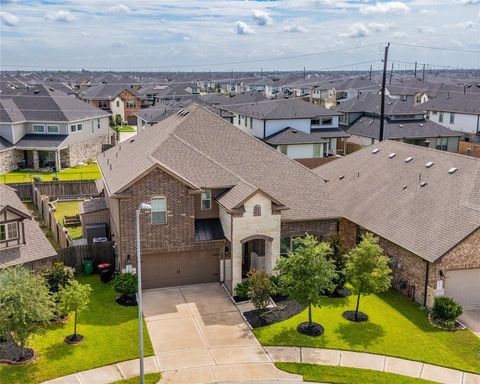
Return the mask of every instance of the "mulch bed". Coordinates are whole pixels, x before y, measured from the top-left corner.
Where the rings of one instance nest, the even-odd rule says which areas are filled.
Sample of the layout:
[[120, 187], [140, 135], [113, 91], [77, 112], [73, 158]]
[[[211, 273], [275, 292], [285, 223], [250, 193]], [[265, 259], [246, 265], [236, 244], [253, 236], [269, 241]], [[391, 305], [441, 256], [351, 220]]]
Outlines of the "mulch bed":
[[137, 303], [136, 296], [122, 295], [121, 296], [117, 296], [115, 300], [119, 305], [126, 306], [137, 306]]
[[0, 342], [0, 363], [3, 363], [13, 365], [18, 365], [25, 364], [31, 361], [35, 358], [35, 354], [34, 350], [30, 348], [25, 348], [23, 351], [25, 356], [22, 356], [22, 348], [16, 344], [12, 342]]
[[368, 315], [367, 315], [364, 313], [359, 311], [358, 313], [358, 317], [355, 316], [355, 311], [349, 310], [351, 311], [347, 311], [343, 312], [342, 316], [347, 320], [354, 322], [363, 322], [368, 320]]
[[233, 297], [234, 302], [238, 304], [239, 303], [241, 303], [249, 301], [249, 298], [247, 297], [241, 297], [236, 295], [234, 296]]
[[466, 329], [464, 325], [457, 321], [455, 321], [455, 323], [453, 327], [449, 327], [447, 326], [443, 323], [433, 318], [431, 312], [428, 316], [429, 321], [431, 325], [435, 327], [443, 330], [452, 331], [461, 330]]
[[317, 323], [302, 322], [304, 323], [300, 323], [297, 327], [297, 331], [302, 334], [313, 337], [317, 337], [322, 335], [324, 332], [324, 327]]
[[67, 344], [77, 344], [83, 341], [84, 337], [85, 336], [80, 335], [76, 334], [78, 335], [71, 335], [67, 336], [64, 338], [64, 342]]
[[277, 303], [277, 307], [268, 308], [261, 310], [256, 309], [249, 311], [243, 313], [245, 317], [251, 326], [252, 328], [256, 328], [276, 323], [287, 319], [303, 311], [304, 307], [294, 301], [288, 300]]

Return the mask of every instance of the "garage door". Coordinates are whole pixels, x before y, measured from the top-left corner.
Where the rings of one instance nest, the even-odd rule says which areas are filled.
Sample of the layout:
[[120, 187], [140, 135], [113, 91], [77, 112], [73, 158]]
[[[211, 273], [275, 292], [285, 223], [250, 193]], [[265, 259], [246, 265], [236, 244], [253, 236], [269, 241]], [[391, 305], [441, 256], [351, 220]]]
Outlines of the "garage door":
[[445, 291], [447, 296], [451, 297], [460, 304], [465, 307], [469, 307], [480, 306], [480, 269], [467, 269], [463, 270], [455, 270], [447, 271], [446, 276]]
[[145, 289], [194, 284], [215, 282], [219, 281], [219, 249], [215, 249], [193, 252], [184, 252], [168, 253], [152, 255], [145, 255], [142, 259], [142, 282], [144, 290]]

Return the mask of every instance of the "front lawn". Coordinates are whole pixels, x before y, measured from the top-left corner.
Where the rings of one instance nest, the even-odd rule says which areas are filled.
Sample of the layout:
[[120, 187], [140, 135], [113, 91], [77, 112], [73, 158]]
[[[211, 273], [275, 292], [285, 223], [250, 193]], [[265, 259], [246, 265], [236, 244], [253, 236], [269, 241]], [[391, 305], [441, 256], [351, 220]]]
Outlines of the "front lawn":
[[304, 380], [308, 382], [336, 383], [343, 384], [430, 384], [434, 384], [434, 382], [421, 379], [404, 376], [386, 372], [335, 366], [328, 366], [294, 363], [277, 363], [276, 366], [280, 369], [293, 374], [298, 374], [302, 375]]
[[362, 323], [356, 323], [345, 320], [341, 315], [345, 310], [354, 309], [356, 297], [340, 298], [323, 298], [322, 307], [313, 309], [313, 320], [325, 326], [325, 335], [316, 338], [303, 335], [296, 331], [297, 324], [308, 320], [306, 310], [288, 320], [253, 330], [262, 345], [301, 346], [360, 351], [393, 356], [474, 372], [480, 374], [480, 339], [468, 330], [456, 331], [444, 331], [431, 326], [427, 318], [427, 312], [401, 294], [393, 290], [387, 293], [362, 298], [360, 309], [369, 315], [369, 321]]
[[83, 166], [79, 166], [71, 168], [65, 168], [58, 172], [41, 172], [19, 171], [15, 171], [1, 175], [0, 176], [0, 183], [15, 183], [32, 182], [34, 177], [37, 176], [41, 178], [41, 181], [52, 181], [54, 176], [56, 175], [60, 181], [79, 180], [91, 180], [100, 179], [101, 177], [100, 171], [96, 163], [91, 163]]
[[[57, 221], [63, 226], [63, 222], [64, 216], [74, 216], [80, 213], [80, 201], [69, 201], [67, 202], [54, 202], [55, 210], [53, 213]], [[74, 227], [70, 226], [64, 228], [66, 228], [71, 239], [73, 240], [82, 239], [82, 228], [83, 227], [79, 226]]]
[[136, 132], [136, 129], [131, 126], [127, 125], [116, 125], [118, 126], [113, 126], [112, 129], [116, 132]]
[[[149, 374], [145, 374], [144, 380], [145, 384], [156, 384], [161, 378], [161, 374], [159, 373], [153, 373]], [[140, 384], [140, 376], [136, 377], [119, 381], [117, 381], [111, 384]]]
[[[35, 362], [19, 366], [0, 365], [0, 383], [5, 384], [23, 383], [22, 384], [36, 383], [81, 371], [122, 361], [138, 358], [138, 307], [124, 307], [117, 304], [114, 299], [116, 295], [112, 288], [111, 283], [105, 284], [101, 282], [98, 275], [79, 276], [78, 280], [82, 283], [89, 283], [92, 288], [91, 301], [88, 310], [78, 314], [78, 332], [85, 337], [82, 343], [75, 345], [68, 345], [64, 343], [64, 337], [73, 333], [73, 321], [69, 320], [66, 324], [58, 324], [46, 326], [44, 333], [35, 335], [27, 345], [38, 353]], [[144, 326], [145, 340], [145, 357], [154, 354], [146, 326]]]

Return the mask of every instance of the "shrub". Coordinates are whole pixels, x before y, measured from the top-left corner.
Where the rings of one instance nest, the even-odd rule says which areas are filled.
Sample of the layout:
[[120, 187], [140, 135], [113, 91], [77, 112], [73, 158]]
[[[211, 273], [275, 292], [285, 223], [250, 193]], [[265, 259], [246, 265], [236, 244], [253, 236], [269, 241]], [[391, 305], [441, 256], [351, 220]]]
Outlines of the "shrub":
[[455, 321], [463, 312], [462, 306], [449, 297], [436, 297], [434, 303], [432, 310], [432, 315], [434, 320], [438, 321], [444, 325], [449, 327], [453, 327], [455, 325]]
[[42, 178], [39, 176], [33, 176], [33, 181], [39, 183], [37, 182], [42, 182]]
[[52, 176], [52, 181], [59, 181], [59, 176], [55, 174], [55, 175]]
[[234, 290], [235, 296], [237, 296], [240, 301], [245, 301], [249, 299], [249, 293], [248, 295], [249, 289], [249, 284], [248, 280], [238, 284], [237, 285]]
[[137, 278], [135, 274], [126, 272], [128, 273], [118, 273], [115, 277], [113, 283], [113, 290], [121, 296], [134, 296], [137, 292]]
[[65, 266], [61, 264], [56, 264], [51, 268], [44, 272], [44, 277], [50, 292], [54, 293], [65, 287], [74, 277], [75, 270], [73, 268]]
[[347, 279], [346, 268], [346, 251], [341, 242], [340, 238], [337, 233], [330, 241], [330, 244], [332, 251], [330, 258], [334, 260], [335, 268], [337, 273], [337, 277], [332, 281], [335, 285], [335, 290], [339, 290], [343, 288], [345, 284]]
[[280, 279], [278, 275], [270, 275], [270, 293], [272, 297], [287, 297], [287, 294], [280, 282]]
[[248, 273], [249, 280], [248, 291], [248, 295], [256, 309], [265, 309], [270, 302], [271, 282], [270, 277], [268, 273], [264, 271], [252, 271]]

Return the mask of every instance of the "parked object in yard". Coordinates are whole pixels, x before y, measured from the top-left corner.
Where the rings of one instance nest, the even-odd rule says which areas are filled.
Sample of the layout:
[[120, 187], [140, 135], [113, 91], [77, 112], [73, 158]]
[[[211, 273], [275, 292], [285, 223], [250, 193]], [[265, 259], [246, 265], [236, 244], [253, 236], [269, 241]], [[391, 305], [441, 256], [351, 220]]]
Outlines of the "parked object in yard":
[[97, 266], [98, 270], [100, 274], [101, 281], [105, 283], [109, 282], [112, 279], [113, 275], [113, 269], [110, 263], [102, 263]]
[[93, 272], [93, 260], [89, 260], [87, 259], [83, 261], [84, 274], [87, 276], [92, 274]]
[[109, 240], [105, 237], [95, 237], [97, 238], [93, 238], [92, 241], [94, 244], [107, 242]]

